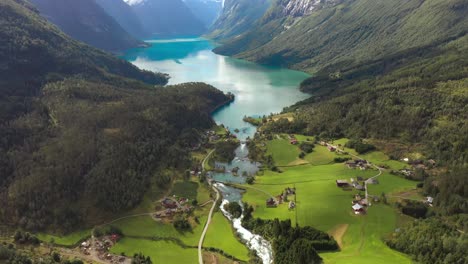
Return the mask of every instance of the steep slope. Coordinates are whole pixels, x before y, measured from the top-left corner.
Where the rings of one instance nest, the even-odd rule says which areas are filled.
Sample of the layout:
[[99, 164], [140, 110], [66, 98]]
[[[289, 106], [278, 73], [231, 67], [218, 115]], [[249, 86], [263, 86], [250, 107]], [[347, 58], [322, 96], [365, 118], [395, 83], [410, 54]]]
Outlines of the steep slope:
[[206, 30], [206, 28], [202, 22], [198, 19], [195, 16], [185, 4], [182, 0], [142, 0], [140, 1], [127, 1], [131, 6], [136, 14], [140, 19], [146, 32], [147, 32], [152, 36], [164, 36], [187, 35], [198, 35], [203, 34]]
[[198, 19], [203, 22], [206, 28], [208, 28], [213, 24], [220, 14], [222, 9], [222, 0], [183, 0], [187, 6]]
[[84, 42], [95, 47], [109, 51], [115, 52], [138, 46], [142, 44], [139, 40], [129, 34], [93, 0], [82, 0], [78, 1], [72, 0], [30, 0], [37, 7], [41, 14], [67, 34], [76, 39]]
[[466, 33], [468, 22], [468, 6], [465, 0], [432, 0], [428, 1], [418, 0], [400, 1], [396, 0], [382, 1], [360, 0], [345, 1], [331, 0], [324, 1], [300, 0], [282, 0], [277, 2], [261, 20], [254, 29], [238, 38], [232, 40], [225, 45], [215, 50], [219, 53], [236, 56], [263, 63], [279, 64], [294, 68], [313, 72], [333, 64], [346, 64], [359, 63], [393, 53], [425, 46], [435, 42], [442, 41]]
[[96, 223], [115, 212], [131, 208], [140, 202], [150, 182], [155, 182], [162, 188], [172, 180], [172, 174], [167, 174], [167, 169], [186, 168], [190, 162], [186, 148], [198, 140], [199, 130], [212, 126], [211, 111], [228, 99], [223, 93], [208, 85], [199, 83], [183, 84], [164, 89], [153, 86], [167, 84], [167, 76], [140, 70], [129, 63], [72, 39], [47, 22], [29, 2], [21, 0], [1, 0], [0, 5], [0, 219], [1, 224], [11, 224], [32, 230], [53, 227], [66, 231], [84, 223]]
[[266, 10], [270, 7], [271, 0], [225, 0], [223, 9], [220, 15], [210, 29], [209, 37], [222, 40], [236, 36], [250, 30], [254, 23], [265, 14]]
[[138, 38], [144, 38], [148, 35], [143, 28], [141, 22], [132, 9], [124, 0], [96, 0], [97, 5], [98, 4], [111, 16], [122, 26], [122, 28], [132, 35]]

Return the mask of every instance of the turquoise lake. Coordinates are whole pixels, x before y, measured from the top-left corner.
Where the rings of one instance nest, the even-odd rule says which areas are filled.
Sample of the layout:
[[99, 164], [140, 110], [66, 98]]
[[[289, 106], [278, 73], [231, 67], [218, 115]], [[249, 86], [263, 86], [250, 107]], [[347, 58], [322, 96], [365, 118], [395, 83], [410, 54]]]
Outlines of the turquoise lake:
[[211, 51], [215, 46], [211, 41], [201, 38], [179, 38], [175, 39], [169, 39], [147, 40], [152, 46], [148, 48], [131, 49], [122, 57], [143, 69], [168, 73], [171, 77], [169, 84], [176, 84], [186, 82], [204, 82], [210, 84], [223, 91], [233, 93], [236, 97], [233, 103], [220, 109], [212, 115], [218, 124], [223, 124], [231, 130], [239, 129], [238, 137], [242, 140], [255, 133], [255, 127], [242, 121], [244, 116], [260, 116], [281, 112], [283, 108], [310, 97], [308, 95], [299, 91], [298, 87], [301, 81], [310, 76], [306, 73], [280, 68], [269, 67], [245, 61], [218, 55]]

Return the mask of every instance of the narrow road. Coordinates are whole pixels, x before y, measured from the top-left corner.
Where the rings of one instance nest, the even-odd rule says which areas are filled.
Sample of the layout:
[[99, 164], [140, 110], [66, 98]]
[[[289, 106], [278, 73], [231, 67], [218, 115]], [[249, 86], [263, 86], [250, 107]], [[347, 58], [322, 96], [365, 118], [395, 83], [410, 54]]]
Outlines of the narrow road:
[[[209, 227], [209, 225], [211, 222], [213, 213], [218, 201], [220, 198], [220, 194], [218, 190], [213, 186], [213, 189], [216, 193], [216, 199], [209, 213], [208, 218], [201, 236], [199, 242], [198, 246], [198, 250], [199, 264], [203, 264], [203, 259], [202, 248], [203, 242]], [[209, 156], [211, 154], [210, 152]]]
[[[203, 242], [210, 224], [211, 223], [212, 215], [220, 197], [220, 193], [213, 185], [212, 189], [216, 192], [216, 198], [209, 213], [208, 218], [198, 244], [198, 252], [199, 264], [203, 264], [203, 259], [202, 248]], [[209, 153], [208, 153], [206, 157], [203, 159], [202, 164], [202, 171], [205, 171], [205, 164], [209, 157], [214, 153], [215, 149], [214, 149]]]
[[[368, 179], [375, 179], [382, 175], [383, 171], [382, 168], [381, 168], [376, 165], [372, 163], [369, 164], [371, 165], [379, 171], [378, 174]], [[363, 183], [365, 183], [365, 197], [369, 202], [368, 198], [368, 195], [367, 180]], [[338, 150], [345, 152], [346, 151], [337, 147], [339, 146], [335, 146], [327, 143], [327, 146], [329, 146], [333, 147]], [[364, 160], [364, 159], [356, 155], [352, 154], [348, 152], [348, 156], [349, 155], [355, 158], [359, 159]]]
[[202, 162], [202, 171], [203, 171], [207, 170], [205, 168], [205, 164], [208, 158], [214, 153], [215, 149], [214, 149], [209, 153], [207, 155]]

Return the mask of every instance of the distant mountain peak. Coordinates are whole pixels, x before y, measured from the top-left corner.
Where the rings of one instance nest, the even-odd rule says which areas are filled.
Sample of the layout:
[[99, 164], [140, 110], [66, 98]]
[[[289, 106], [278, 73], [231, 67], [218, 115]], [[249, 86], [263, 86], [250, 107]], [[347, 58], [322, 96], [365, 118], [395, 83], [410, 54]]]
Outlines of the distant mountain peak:
[[124, 0], [127, 4], [131, 5], [131, 6], [140, 4], [146, 1], [147, 0]]

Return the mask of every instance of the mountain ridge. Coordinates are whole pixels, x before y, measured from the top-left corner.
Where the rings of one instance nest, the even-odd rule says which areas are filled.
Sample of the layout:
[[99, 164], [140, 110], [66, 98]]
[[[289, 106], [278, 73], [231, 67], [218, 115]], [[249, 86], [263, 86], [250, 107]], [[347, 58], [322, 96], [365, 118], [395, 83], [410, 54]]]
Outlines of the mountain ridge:
[[93, 0], [84, 0], [80, 1], [66, 0], [30, 0], [38, 9], [43, 16], [56, 25], [63, 31], [75, 39], [79, 40], [98, 48], [113, 52], [116, 52], [143, 45], [143, 43], [125, 31], [117, 21], [113, 18], [100, 6]]

